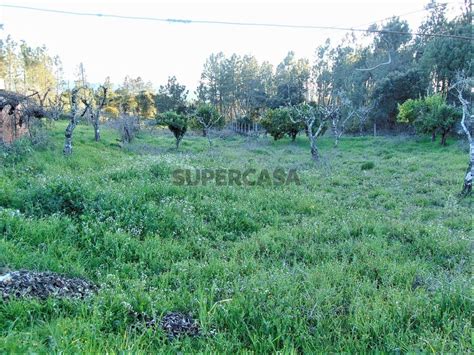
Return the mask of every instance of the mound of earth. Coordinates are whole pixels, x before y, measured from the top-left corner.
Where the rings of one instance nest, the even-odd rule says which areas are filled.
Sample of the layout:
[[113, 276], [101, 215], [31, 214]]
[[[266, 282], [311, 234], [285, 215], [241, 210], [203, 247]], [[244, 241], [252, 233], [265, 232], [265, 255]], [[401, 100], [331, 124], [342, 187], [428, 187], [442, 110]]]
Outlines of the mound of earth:
[[132, 312], [134, 317], [139, 321], [144, 323], [146, 327], [153, 327], [159, 326], [167, 335], [169, 339], [173, 339], [184, 335], [189, 336], [196, 336], [200, 334], [200, 329], [198, 323], [189, 315], [184, 314], [179, 312], [170, 312], [165, 315], [159, 322], [154, 318], [147, 315], [143, 313]]
[[97, 291], [97, 286], [83, 279], [77, 278], [70, 278], [51, 272], [40, 272], [21, 270], [19, 271], [12, 271], [0, 276], [0, 295], [2, 299], [18, 298], [23, 297], [45, 299], [49, 297], [70, 298], [76, 298], [81, 299]]

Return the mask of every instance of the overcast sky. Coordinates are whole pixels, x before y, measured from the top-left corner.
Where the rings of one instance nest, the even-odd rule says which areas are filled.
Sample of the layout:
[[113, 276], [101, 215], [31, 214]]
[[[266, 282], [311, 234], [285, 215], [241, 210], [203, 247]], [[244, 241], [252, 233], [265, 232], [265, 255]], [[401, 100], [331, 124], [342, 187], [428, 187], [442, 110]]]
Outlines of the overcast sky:
[[[89, 82], [98, 83], [109, 75], [114, 83], [121, 83], [126, 75], [139, 76], [157, 86], [166, 82], [168, 76], [174, 75], [192, 91], [197, 87], [203, 63], [210, 54], [221, 51], [227, 54], [254, 54], [259, 61], [267, 60], [276, 66], [290, 49], [295, 51], [297, 56], [313, 59], [314, 49], [328, 37], [337, 42], [345, 33], [340, 31], [266, 28], [195, 24], [164, 23], [46, 13], [0, 7], [0, 21], [4, 26], [2, 36], [11, 35], [16, 40], [23, 40], [34, 46], [45, 44], [52, 55], [59, 55], [62, 60], [67, 78], [72, 79], [78, 63], [83, 62]], [[423, 10], [428, 0], [377, 0], [355, 1], [320, 0], [306, 1], [225, 1], [137, 1], [87, 0], [76, 2], [4, 0], [4, 4], [28, 6], [59, 10], [167, 18], [201, 19], [225, 21], [261, 22], [366, 28], [372, 22], [392, 16], [418, 11], [401, 17], [410, 23], [414, 30], [426, 14]], [[453, 12], [458, 12], [459, 1], [449, 0]]]

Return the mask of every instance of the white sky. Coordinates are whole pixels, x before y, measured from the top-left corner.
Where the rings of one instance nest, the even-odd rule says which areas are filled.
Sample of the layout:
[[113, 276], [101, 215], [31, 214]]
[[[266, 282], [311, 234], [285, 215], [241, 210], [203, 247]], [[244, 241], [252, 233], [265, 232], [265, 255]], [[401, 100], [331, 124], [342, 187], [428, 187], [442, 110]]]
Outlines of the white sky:
[[[345, 35], [342, 31], [264, 28], [195, 24], [175, 24], [94, 17], [74, 16], [0, 7], [0, 21], [4, 26], [2, 38], [9, 34], [17, 41], [22, 40], [33, 46], [46, 45], [51, 55], [60, 55], [67, 79], [72, 79], [79, 63], [84, 63], [88, 80], [93, 83], [102, 82], [108, 75], [115, 84], [123, 82], [124, 75], [139, 76], [157, 86], [166, 82], [168, 76], [174, 75], [192, 91], [196, 88], [205, 59], [212, 53], [221, 51], [228, 55], [232, 53], [255, 55], [259, 61], [267, 60], [276, 65], [281, 61], [289, 50], [294, 50], [297, 56], [313, 59], [314, 49], [328, 37], [335, 43]], [[365, 28], [372, 22], [394, 15], [399, 15], [423, 9], [428, 0], [386, 0], [344, 1], [340, 0], [286, 1], [226, 1], [140, 1], [86, 0], [78, 2], [3, 0], [4, 4], [38, 7], [59, 10], [168, 18], [202, 19], [226, 21], [261, 22], [351, 27], [361, 26]], [[404, 16], [414, 31], [427, 12], [420, 12]], [[459, 1], [448, 0], [451, 8], [458, 12]]]

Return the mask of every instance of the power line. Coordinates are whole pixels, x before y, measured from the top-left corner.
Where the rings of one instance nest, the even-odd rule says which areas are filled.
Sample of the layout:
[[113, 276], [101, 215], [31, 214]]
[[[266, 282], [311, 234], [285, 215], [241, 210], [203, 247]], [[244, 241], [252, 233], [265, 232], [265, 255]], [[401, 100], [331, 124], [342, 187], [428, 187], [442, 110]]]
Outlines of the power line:
[[119, 15], [100, 13], [79, 12], [41, 8], [25, 6], [5, 4], [0, 4], [1, 7], [11, 8], [43, 12], [69, 15], [120, 19], [144, 21], [149, 21], [169, 23], [194, 24], [223, 25], [231, 26], [254, 27], [284, 28], [301, 29], [335, 30], [387, 34], [408, 35], [432, 37], [439, 37], [473, 41], [473, 37], [465, 36], [434, 33], [431, 34], [425, 33], [394, 31], [390, 30], [366, 29], [330, 26], [308, 25], [285, 24], [277, 23], [244, 22], [228, 21], [204, 20], [179, 19], [137, 16]]
[[352, 27], [356, 28], [369, 26], [377, 23], [385, 21], [390, 20], [395, 17], [403, 17], [417, 13], [425, 12], [439, 7], [446, 6], [450, 4], [460, 4], [459, 0], [458, 2], [454, 1], [455, 2], [445, 2], [431, 5], [422, 9], [416, 10], [401, 14], [395, 15], [378, 20], [368, 23], [362, 25], [354, 26]]
[[397, 15], [395, 15], [385, 18], [368, 23], [362, 25], [354, 26], [354, 28], [357, 28], [364, 27], [372, 25], [385, 21], [390, 20], [395, 17], [402, 17], [417, 13], [424, 12], [428, 10], [426, 9], [419, 9], [421, 10], [417, 10], [401, 14]]

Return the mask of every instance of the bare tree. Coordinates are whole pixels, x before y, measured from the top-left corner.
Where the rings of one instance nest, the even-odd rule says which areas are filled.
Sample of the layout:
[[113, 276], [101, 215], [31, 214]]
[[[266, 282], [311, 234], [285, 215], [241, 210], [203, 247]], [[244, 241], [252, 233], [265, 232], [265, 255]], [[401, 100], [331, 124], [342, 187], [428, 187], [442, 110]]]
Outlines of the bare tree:
[[346, 123], [350, 120], [355, 116], [356, 112], [352, 107], [350, 100], [346, 97], [344, 93], [340, 92], [336, 97], [339, 104], [334, 103], [326, 106], [322, 107], [323, 112], [327, 117], [331, 119], [332, 128], [333, 134], [335, 138], [334, 146], [337, 147], [340, 139], [344, 133]]
[[53, 97], [54, 98], [49, 98], [48, 101], [48, 110], [50, 118], [54, 120], [58, 120], [64, 112], [65, 107], [65, 103], [63, 99], [63, 94], [58, 94]]
[[39, 105], [30, 98], [36, 94], [32, 94], [27, 96], [11, 92], [2, 91], [0, 94], [0, 107], [5, 119], [9, 120], [9, 128], [12, 140], [22, 133], [20, 132], [21, 128], [25, 134], [27, 130], [31, 139], [30, 122], [33, 118], [41, 118], [45, 116], [44, 110], [38, 106]]
[[45, 107], [46, 98], [51, 90], [51, 88], [47, 88], [47, 89], [43, 94], [42, 96], [39, 92], [39, 91], [31, 89], [29, 90], [33, 93], [28, 97], [32, 97], [36, 96], [38, 99], [39, 107], [42, 109], [46, 108]]
[[328, 121], [330, 117], [329, 111], [323, 113], [321, 108], [316, 107], [309, 105], [305, 103], [299, 106], [293, 106], [293, 109], [296, 115], [290, 115], [290, 118], [293, 123], [303, 123], [305, 127], [310, 143], [311, 157], [316, 161], [320, 160], [320, 155], [317, 146], [317, 140], [320, 135], [324, 133]]
[[88, 108], [89, 115], [89, 119], [92, 124], [94, 128], [95, 141], [100, 141], [100, 117], [102, 110], [106, 104], [107, 98], [107, 93], [108, 89], [104, 86], [100, 86], [98, 90], [99, 92], [99, 96], [94, 103], [94, 98], [88, 100], [87, 98], [83, 98], [82, 101]]
[[135, 137], [140, 130], [140, 126], [138, 118], [133, 116], [123, 115], [114, 122], [114, 126], [120, 134], [122, 144], [125, 143], [130, 143]]
[[[456, 91], [457, 97], [462, 107], [462, 112], [461, 127], [468, 140], [470, 149], [469, 163], [464, 180], [463, 189], [461, 194], [465, 196], [472, 192], [472, 182], [474, 174], [474, 141], [472, 136], [472, 132], [474, 116], [470, 111], [470, 101], [463, 96], [467, 95], [472, 95], [471, 90], [474, 83], [474, 77], [466, 77], [465, 73], [458, 73], [456, 82], [452, 85], [450, 89], [454, 89]], [[466, 119], [469, 118], [469, 128], [466, 124]]]
[[73, 133], [79, 121], [79, 119], [83, 117], [89, 109], [89, 106], [86, 105], [81, 114], [78, 114], [79, 110], [78, 95], [80, 88], [74, 88], [71, 93], [71, 104], [70, 121], [66, 129], [65, 134], [65, 143], [63, 151], [65, 155], [72, 155], [72, 145]]
[[359, 132], [361, 136], [363, 132], [363, 128], [368, 119], [370, 114], [374, 108], [373, 105], [366, 104], [361, 106], [355, 111], [355, 115], [356, 115], [359, 121]]

